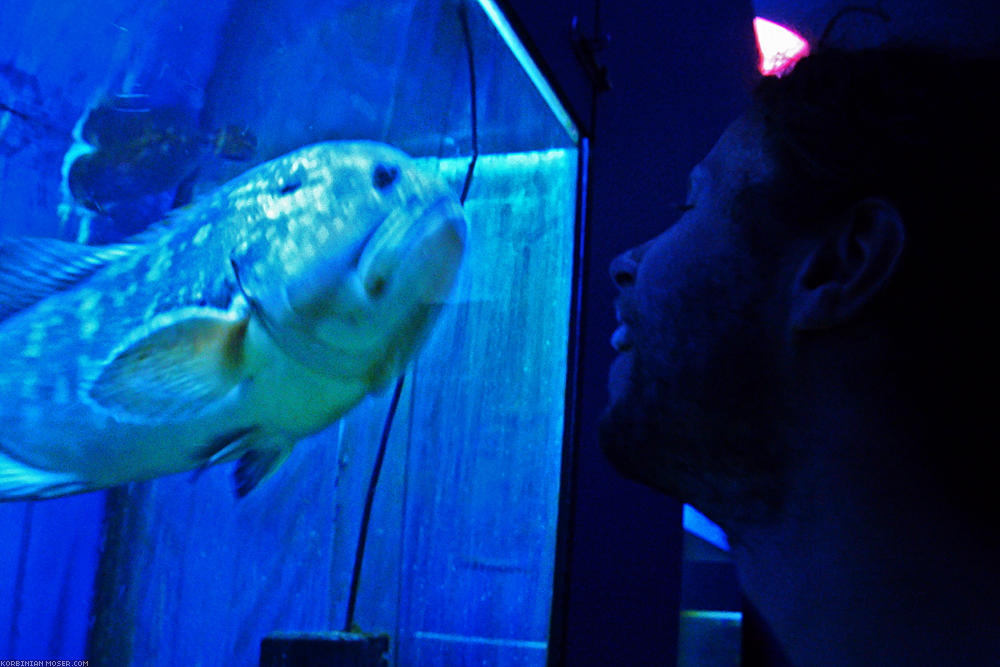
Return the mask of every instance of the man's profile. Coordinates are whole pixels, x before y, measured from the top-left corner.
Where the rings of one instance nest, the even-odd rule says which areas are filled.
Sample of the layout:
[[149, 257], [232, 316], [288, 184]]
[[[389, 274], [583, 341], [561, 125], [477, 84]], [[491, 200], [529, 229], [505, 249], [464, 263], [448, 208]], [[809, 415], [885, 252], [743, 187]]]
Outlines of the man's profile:
[[695, 506], [727, 530], [744, 591], [765, 617], [793, 662], [800, 665], [988, 664], [1000, 655], [1000, 585], [991, 450], [995, 446], [992, 381], [997, 353], [991, 318], [995, 296], [996, 157], [1000, 149], [998, 61], [961, 59], [914, 47], [897, 46], [856, 52], [822, 51], [804, 58], [788, 76], [760, 82], [750, 110], [727, 129], [709, 155], [693, 170], [686, 210], [660, 236], [615, 258], [610, 270], [620, 293], [608, 408], [601, 422], [601, 443], [608, 458], [621, 472]]

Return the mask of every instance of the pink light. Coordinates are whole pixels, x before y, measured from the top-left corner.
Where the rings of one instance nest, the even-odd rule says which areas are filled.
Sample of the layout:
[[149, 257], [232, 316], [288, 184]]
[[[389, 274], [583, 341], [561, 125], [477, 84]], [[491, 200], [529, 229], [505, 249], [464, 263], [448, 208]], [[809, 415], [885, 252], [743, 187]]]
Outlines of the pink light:
[[761, 73], [766, 76], [781, 76], [791, 70], [797, 61], [809, 54], [809, 43], [799, 35], [785, 27], [757, 16], [753, 21], [754, 30], [760, 56], [758, 68]]

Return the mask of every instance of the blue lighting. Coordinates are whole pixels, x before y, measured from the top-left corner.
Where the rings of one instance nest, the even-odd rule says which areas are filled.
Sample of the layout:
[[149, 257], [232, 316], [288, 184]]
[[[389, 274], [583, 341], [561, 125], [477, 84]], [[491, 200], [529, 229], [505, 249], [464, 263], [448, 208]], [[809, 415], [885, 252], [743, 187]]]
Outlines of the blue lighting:
[[685, 504], [683, 508], [683, 526], [685, 530], [713, 544], [721, 549], [729, 551], [729, 544], [726, 535], [722, 529], [690, 505]]

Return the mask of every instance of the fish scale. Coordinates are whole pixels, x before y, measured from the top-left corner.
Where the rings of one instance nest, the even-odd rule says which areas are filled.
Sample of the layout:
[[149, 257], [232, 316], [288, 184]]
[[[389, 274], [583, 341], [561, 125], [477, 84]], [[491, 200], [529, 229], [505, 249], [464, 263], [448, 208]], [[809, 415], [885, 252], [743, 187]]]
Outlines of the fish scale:
[[395, 148], [372, 142], [329, 142], [309, 146], [256, 167], [122, 245], [90, 247], [43, 239], [11, 239], [0, 242], [0, 500], [49, 497], [92, 490], [237, 459], [237, 493], [246, 494], [282, 462], [298, 440], [329, 425], [362, 399], [398, 375], [426, 337], [461, 265], [467, 224], [454, 192]]

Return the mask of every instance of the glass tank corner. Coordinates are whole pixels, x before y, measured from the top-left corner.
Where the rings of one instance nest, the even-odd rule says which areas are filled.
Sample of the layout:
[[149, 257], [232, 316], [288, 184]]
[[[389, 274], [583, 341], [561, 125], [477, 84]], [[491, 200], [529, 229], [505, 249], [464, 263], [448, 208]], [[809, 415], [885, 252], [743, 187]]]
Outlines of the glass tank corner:
[[[3, 237], [47, 237], [86, 247], [144, 243], [175, 221], [207, 211], [238, 178], [282, 155], [316, 143], [367, 141], [389, 144], [413, 157], [417, 168], [463, 201], [462, 265], [447, 296], [419, 306], [435, 320], [400, 373], [403, 379], [368, 524], [352, 629], [389, 636], [390, 665], [544, 665], [548, 648], [566, 406], [581, 163], [579, 131], [494, 1], [410, 0], [313, 2], [308, 0], [147, 3], [106, 0], [80, 5], [54, 0], [16, 0], [0, 25], [0, 160]], [[106, 491], [40, 501], [0, 503], [0, 537], [19, 546], [0, 561], [0, 624], [13, 629], [0, 643], [0, 655], [88, 659], [100, 664], [257, 664], [264, 636], [303, 636], [344, 631], [366, 496], [394, 386], [387, 380], [332, 424], [300, 440], [279, 467], [242, 498], [234, 496], [234, 463], [221, 454], [194, 475], [141, 476]], [[219, 266], [190, 266], [191, 275], [227, 274], [256, 317], [299, 285], [261, 294], [252, 289], [318, 251], [306, 250], [285, 243], [281, 264], [270, 273], [239, 273], [240, 249], [232, 249]], [[283, 175], [254, 201], [284, 194], [313, 205], [310, 180]], [[183, 284], [171, 298], [184, 307], [208, 309], [212, 299]], [[146, 267], [165, 286], [187, 273], [176, 262]], [[211, 442], [219, 452], [252, 432], [251, 427], [224, 432]], [[185, 248], [201, 244], [213, 219], [195, 225]], [[104, 298], [123, 301], [135, 288], [124, 278]], [[14, 415], [17, 397], [0, 392], [0, 417]], [[27, 430], [0, 422], [0, 442], [10, 442]], [[152, 356], [130, 350], [109, 374]], [[13, 377], [28, 366], [5, 359], [0, 374]], [[5, 332], [15, 331], [23, 310], [0, 321]], [[310, 413], [301, 404], [275, 406], [275, 413]], [[126, 331], [114, 350], [134, 344], [141, 334]], [[151, 309], [147, 330], [170, 318]], [[182, 424], [172, 431], [179, 440], [192, 430]], [[297, 401], [321, 400], [303, 388]], [[273, 205], [272, 219], [294, 209]], [[166, 437], [163, 448], [186, 446]]]

